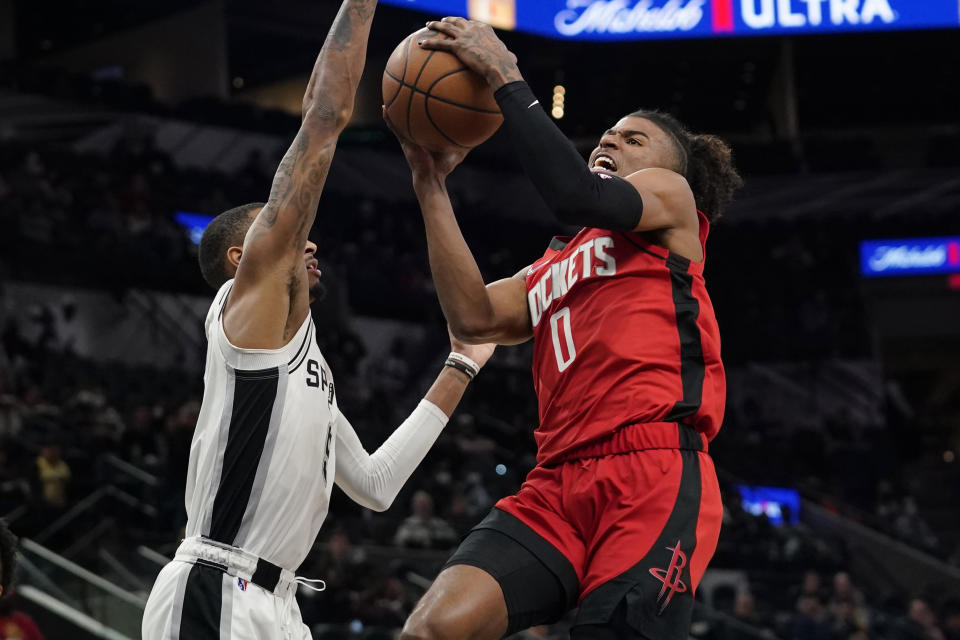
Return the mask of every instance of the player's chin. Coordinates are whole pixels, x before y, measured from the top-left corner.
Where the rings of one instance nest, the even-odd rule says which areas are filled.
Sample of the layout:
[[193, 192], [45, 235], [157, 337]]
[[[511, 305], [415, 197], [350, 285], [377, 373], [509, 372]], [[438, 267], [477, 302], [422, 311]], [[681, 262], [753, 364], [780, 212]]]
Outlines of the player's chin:
[[312, 303], [323, 298], [324, 297], [325, 289], [320, 280], [319, 276], [315, 276], [311, 275], [308, 290], [309, 298]]

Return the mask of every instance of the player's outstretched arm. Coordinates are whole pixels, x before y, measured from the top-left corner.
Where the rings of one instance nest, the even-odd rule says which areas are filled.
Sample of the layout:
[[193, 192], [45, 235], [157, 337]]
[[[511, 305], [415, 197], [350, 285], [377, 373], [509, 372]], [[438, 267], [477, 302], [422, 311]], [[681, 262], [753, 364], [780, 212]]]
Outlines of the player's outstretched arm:
[[235, 281], [224, 316], [224, 326], [228, 336], [235, 345], [246, 348], [277, 348], [286, 344], [285, 328], [295, 330], [306, 316], [309, 303], [303, 254], [307, 236], [314, 222], [319, 198], [327, 177], [338, 137], [349, 121], [353, 111], [356, 91], [362, 72], [376, 0], [344, 0], [315, 63], [304, 97], [301, 127], [277, 169], [268, 200], [247, 233]]
[[389, 508], [399, 491], [434, 443], [459, 403], [468, 384], [493, 354], [495, 346], [491, 344], [471, 346], [460, 342], [451, 336], [453, 366], [445, 366], [424, 398], [413, 412], [373, 454], [368, 454], [364, 449], [354, 429], [342, 414], [338, 415], [336, 454], [336, 483], [358, 504], [377, 511], [383, 511]]
[[518, 158], [540, 194], [559, 220], [568, 224], [622, 231], [634, 230], [641, 231], [670, 228], [684, 220], [695, 219], [692, 194], [683, 176], [664, 169], [646, 170], [626, 179], [592, 173], [574, 146], [547, 115], [522, 77], [514, 56], [488, 25], [462, 18], [453, 17], [428, 23], [427, 27], [448, 35], [450, 39], [424, 39], [420, 44], [423, 48], [448, 51], [458, 56], [463, 63], [484, 77], [496, 96]]
[[466, 150], [453, 149], [445, 153], [431, 153], [405, 139], [395, 131], [412, 171], [414, 187], [425, 223], [430, 267], [442, 309], [454, 335], [461, 340], [472, 344], [493, 343], [505, 345], [519, 344], [532, 338], [532, 326], [527, 306], [524, 273], [485, 285], [482, 275], [458, 225], [446, 186], [446, 178], [465, 156]]

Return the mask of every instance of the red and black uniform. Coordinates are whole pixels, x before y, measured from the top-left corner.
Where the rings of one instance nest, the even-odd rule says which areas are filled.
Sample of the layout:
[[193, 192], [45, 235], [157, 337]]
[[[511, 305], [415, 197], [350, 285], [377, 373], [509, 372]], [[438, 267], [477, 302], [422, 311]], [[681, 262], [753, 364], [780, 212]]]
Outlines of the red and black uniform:
[[[540, 425], [536, 432], [539, 464], [546, 465], [577, 457], [591, 444], [611, 453], [665, 445], [661, 438], [676, 435], [675, 424], [663, 428], [654, 424], [685, 422], [710, 441], [719, 431], [724, 411], [725, 381], [720, 355], [720, 339], [715, 314], [702, 277], [703, 263], [690, 262], [644, 240], [640, 234], [587, 228], [572, 238], [555, 238], [544, 256], [530, 267], [526, 279], [534, 340], [533, 377], [539, 404]], [[704, 247], [709, 225], [701, 213], [700, 240]], [[640, 425], [644, 428], [622, 429], [629, 425]], [[616, 433], [617, 443], [608, 441]]]
[[[579, 601], [578, 626], [608, 625], [615, 615], [630, 623], [629, 637], [686, 638], [694, 592], [716, 547], [722, 514], [720, 491], [706, 444], [719, 432], [725, 405], [725, 382], [716, 317], [703, 280], [703, 263], [692, 262], [646, 241], [640, 233], [585, 228], [572, 238], [555, 238], [544, 256], [530, 267], [526, 281], [534, 338], [533, 378], [539, 401], [538, 462], [517, 494], [503, 499], [477, 529], [491, 529], [508, 536], [531, 551], [562, 583], [568, 607]], [[710, 223], [700, 214], [700, 244], [705, 246]], [[513, 627], [512, 596], [504, 589]]]

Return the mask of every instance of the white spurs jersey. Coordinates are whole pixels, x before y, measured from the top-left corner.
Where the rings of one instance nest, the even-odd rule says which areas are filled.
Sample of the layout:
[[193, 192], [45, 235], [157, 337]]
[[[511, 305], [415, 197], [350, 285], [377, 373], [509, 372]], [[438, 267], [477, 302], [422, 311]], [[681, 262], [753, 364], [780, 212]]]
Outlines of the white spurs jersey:
[[201, 536], [243, 549], [287, 570], [295, 571], [308, 554], [327, 512], [336, 469], [335, 446], [338, 410], [332, 374], [317, 345], [314, 324], [309, 314], [287, 346], [276, 350], [239, 349], [230, 343], [222, 327], [222, 312], [233, 284], [232, 279], [222, 286], [209, 309], [204, 326], [208, 342], [204, 379], [204, 397], [191, 447], [185, 499], [188, 517], [186, 537]]

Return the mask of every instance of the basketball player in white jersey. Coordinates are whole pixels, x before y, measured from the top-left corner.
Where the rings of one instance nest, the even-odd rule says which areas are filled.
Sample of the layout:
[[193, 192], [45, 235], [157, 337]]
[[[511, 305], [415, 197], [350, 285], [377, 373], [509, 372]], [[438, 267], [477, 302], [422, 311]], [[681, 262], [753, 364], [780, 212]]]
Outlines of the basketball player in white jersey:
[[354, 96], [362, 71], [375, 0], [344, 0], [316, 63], [305, 94], [302, 127], [280, 165], [267, 203], [238, 207], [218, 216], [205, 232], [200, 249], [201, 271], [218, 292], [206, 318], [207, 351], [204, 398], [191, 447], [186, 493], [187, 520], [186, 537], [173, 560], [160, 573], [149, 598], [141, 627], [146, 640], [310, 639], [295, 600], [296, 585], [305, 581], [293, 574], [309, 552], [327, 512], [334, 481], [358, 504], [384, 511], [440, 433], [469, 383], [493, 352], [493, 345], [468, 346], [453, 342], [454, 349], [433, 386], [415, 410], [373, 455], [367, 454], [352, 427], [338, 408], [332, 373], [319, 350], [309, 307], [320, 278], [314, 254], [317, 246], [307, 240], [338, 137], [352, 114]]

